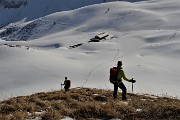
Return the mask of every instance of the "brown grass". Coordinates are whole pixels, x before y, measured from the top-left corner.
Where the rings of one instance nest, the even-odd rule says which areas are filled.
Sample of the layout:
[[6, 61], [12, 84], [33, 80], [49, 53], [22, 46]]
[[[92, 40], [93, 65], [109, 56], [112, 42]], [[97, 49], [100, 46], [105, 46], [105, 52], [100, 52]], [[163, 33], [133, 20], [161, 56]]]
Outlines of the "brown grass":
[[37, 117], [41, 117], [44, 120], [61, 120], [65, 115], [78, 120], [93, 119], [97, 118], [100, 119], [108, 119], [117, 118], [125, 120], [130, 120], [128, 119], [137, 120], [146, 120], [153, 119], [157, 120], [159, 119], [176, 120], [180, 120], [180, 100], [176, 99], [167, 98], [163, 97], [153, 98], [143, 95], [129, 94], [127, 96], [129, 101], [125, 102], [121, 101], [121, 94], [119, 91], [119, 98], [115, 101], [112, 96], [112, 91], [108, 90], [95, 89], [83, 88], [74, 88], [67, 92], [63, 91], [57, 91], [45, 93], [40, 93], [34, 94], [30, 96], [22, 96], [11, 98], [5, 101], [0, 102], [0, 120], [24, 120]]

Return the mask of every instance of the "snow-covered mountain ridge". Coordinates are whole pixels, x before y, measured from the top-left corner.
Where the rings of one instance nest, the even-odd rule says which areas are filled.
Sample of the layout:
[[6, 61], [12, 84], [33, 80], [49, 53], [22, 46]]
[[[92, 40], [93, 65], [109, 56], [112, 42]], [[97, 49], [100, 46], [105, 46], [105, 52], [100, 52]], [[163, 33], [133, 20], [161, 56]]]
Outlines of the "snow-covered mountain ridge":
[[[180, 25], [178, 21], [179, 15], [180, 2], [177, 0], [168, 1], [168, 0], [151, 0], [147, 1], [132, 2], [122, 1], [118, 1], [91, 5], [72, 10], [54, 13], [39, 17], [28, 21], [24, 18], [17, 22], [12, 23], [0, 29], [0, 36], [2, 40], [0, 40], [0, 70], [1, 80], [0, 89], [2, 93], [2, 98], [24, 94], [29, 94], [33, 92], [46, 91], [53, 89], [59, 89], [66, 75], [72, 80], [72, 87], [77, 87], [81, 86], [86, 87], [92, 87], [109, 89], [113, 89], [113, 85], [109, 83], [109, 68], [116, 65], [117, 60], [122, 60], [124, 69], [127, 77], [129, 78], [133, 77], [138, 81], [134, 86], [135, 92], [146, 93], [169, 95], [175, 97], [180, 95], [179, 91], [179, 75], [178, 71], [180, 71], [179, 58], [180, 50], [179, 31]], [[103, 32], [109, 33], [109, 37], [106, 39], [96, 43], [88, 42], [94, 36]], [[123, 82], [126, 84], [128, 91], [131, 91], [131, 83]], [[45, 1], [42, 5], [43, 6], [48, 4]], [[77, 5], [75, 2], [73, 7]], [[37, 11], [37, 17], [39, 14]], [[77, 46], [75, 48], [71, 46]]]
[[[19, 21], [23, 20], [24, 19], [27, 21], [33, 20], [56, 12], [66, 11], [76, 9], [85, 6], [89, 5], [102, 3], [107, 2], [114, 1], [116, 0], [75, 0], [77, 1], [73, 0], [3, 0], [1, 1], [0, 2], [0, 26], [2, 26]], [[19, 4], [19, 3], [23, 4], [17, 7], [18, 8], [13, 7], [13, 5]], [[7, 6], [12, 6], [12, 8], [10, 7], [4, 7]]]

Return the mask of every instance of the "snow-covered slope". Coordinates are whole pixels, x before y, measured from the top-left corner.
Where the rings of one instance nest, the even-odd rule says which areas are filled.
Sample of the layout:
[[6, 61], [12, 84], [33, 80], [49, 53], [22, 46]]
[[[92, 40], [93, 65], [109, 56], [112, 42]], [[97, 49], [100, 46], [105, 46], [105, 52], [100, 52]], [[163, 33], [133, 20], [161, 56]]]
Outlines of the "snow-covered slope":
[[[30, 94], [34, 92], [45, 91], [60, 89], [65, 76], [72, 80], [72, 87], [92, 87], [109, 89], [113, 89], [113, 85], [109, 83], [109, 68], [116, 65], [118, 60], [122, 60], [124, 69], [127, 77], [130, 78], [135, 78], [137, 82], [134, 86], [134, 91], [137, 93], [149, 93], [161, 95], [180, 96], [179, 81], [179, 76], [180, 66], [179, 62], [180, 54], [180, 36], [179, 31], [180, 25], [178, 21], [179, 17], [180, 3], [178, 0], [151, 0], [147, 1], [131, 2], [120, 1], [91, 5], [73, 10], [53, 13], [43, 17], [26, 22], [24, 20], [14, 23], [12, 23], [0, 30], [0, 35], [2, 40], [0, 40], [0, 89], [2, 98], [6, 98], [11, 96]], [[97, 43], [87, 42], [94, 36], [103, 32], [109, 33], [107, 39]], [[128, 91], [131, 91], [131, 83], [123, 82], [126, 84]]]

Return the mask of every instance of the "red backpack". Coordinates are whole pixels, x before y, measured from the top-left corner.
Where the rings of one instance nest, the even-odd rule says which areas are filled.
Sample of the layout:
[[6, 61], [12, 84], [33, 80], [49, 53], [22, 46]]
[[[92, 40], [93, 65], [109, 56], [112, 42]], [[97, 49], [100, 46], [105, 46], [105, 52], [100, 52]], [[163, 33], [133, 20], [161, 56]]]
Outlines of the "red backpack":
[[117, 80], [118, 68], [117, 67], [113, 67], [111, 68], [110, 69], [110, 78], [109, 79], [112, 84], [114, 84], [114, 80], [115, 82]]

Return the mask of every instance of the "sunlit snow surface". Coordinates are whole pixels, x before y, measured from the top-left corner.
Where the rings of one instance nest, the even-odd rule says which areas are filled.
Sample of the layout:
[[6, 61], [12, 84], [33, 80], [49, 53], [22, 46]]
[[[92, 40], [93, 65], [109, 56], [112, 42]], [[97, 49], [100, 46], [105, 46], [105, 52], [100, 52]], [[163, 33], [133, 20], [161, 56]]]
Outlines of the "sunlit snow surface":
[[[1, 100], [11, 97], [22, 95], [27, 95], [38, 92], [42, 92], [61, 89], [61, 82], [62, 84], [66, 75], [72, 82], [72, 87], [85, 87], [109, 89], [113, 89], [113, 85], [109, 81], [109, 68], [116, 65], [117, 61], [119, 60], [123, 61], [123, 67], [127, 77], [136, 79], [137, 82], [133, 85], [134, 93], [147, 93], [151, 94], [176, 97], [180, 96], [179, 80], [180, 76], [179, 72], [180, 68], [179, 60], [180, 58], [180, 37], [179, 30], [180, 26], [179, 22], [180, 16], [180, 0], [150, 0], [146, 1], [133, 2], [119, 1], [92, 5], [68, 11], [56, 12], [43, 17], [43, 10], [35, 11], [36, 9], [28, 14], [32, 18], [32, 13], [37, 16], [36, 14], [42, 14], [42, 16], [31, 21], [27, 21], [24, 19], [18, 22], [12, 23], [0, 30], [0, 34], [10, 28], [16, 29], [10, 34], [1, 36], [0, 45], [0, 96]], [[91, 38], [103, 32], [110, 34], [106, 39], [99, 42], [88, 42]], [[129, 93], [132, 91], [131, 83], [124, 81]], [[24, 11], [27, 8], [33, 7], [36, 1], [32, 1], [30, 5], [22, 7]], [[5, 13], [12, 12], [19, 12], [21, 11], [10, 9], [5, 9], [5, 11], [0, 11]], [[40, 4], [47, 4], [48, 0]], [[23, 16], [24, 12], [19, 15]], [[62, 6], [67, 2], [63, 2]], [[49, 7], [50, 11], [53, 7]]]

